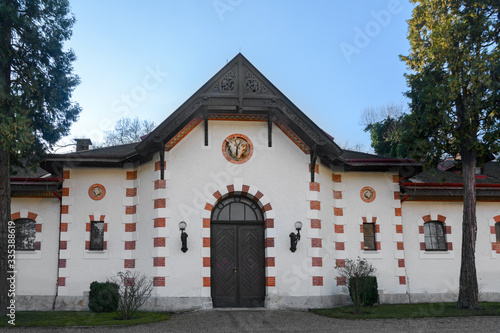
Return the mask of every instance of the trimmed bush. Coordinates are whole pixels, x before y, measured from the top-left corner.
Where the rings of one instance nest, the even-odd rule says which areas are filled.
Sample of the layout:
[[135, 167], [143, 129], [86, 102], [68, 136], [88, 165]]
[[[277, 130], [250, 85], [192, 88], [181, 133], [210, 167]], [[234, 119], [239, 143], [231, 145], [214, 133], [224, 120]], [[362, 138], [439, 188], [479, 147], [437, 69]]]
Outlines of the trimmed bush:
[[[361, 296], [360, 299], [362, 304], [360, 305], [365, 307], [375, 305], [378, 301], [378, 285], [377, 280], [375, 276], [364, 276], [360, 277], [351, 277], [350, 287], [359, 282]], [[349, 288], [349, 293], [352, 300], [353, 297], [351, 288]]]
[[90, 284], [89, 303], [88, 305], [90, 310], [94, 312], [113, 312], [117, 310], [119, 302], [119, 287], [116, 283], [110, 282], [105, 282], [101, 283], [95, 281]]

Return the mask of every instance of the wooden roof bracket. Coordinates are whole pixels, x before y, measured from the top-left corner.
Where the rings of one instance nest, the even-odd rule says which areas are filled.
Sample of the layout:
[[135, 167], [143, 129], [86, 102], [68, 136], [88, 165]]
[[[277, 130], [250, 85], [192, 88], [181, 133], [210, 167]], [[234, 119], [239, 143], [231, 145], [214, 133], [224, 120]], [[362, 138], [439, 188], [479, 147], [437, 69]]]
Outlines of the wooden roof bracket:
[[315, 167], [317, 156], [317, 145], [315, 144], [310, 151], [310, 166], [311, 182], [315, 182]]

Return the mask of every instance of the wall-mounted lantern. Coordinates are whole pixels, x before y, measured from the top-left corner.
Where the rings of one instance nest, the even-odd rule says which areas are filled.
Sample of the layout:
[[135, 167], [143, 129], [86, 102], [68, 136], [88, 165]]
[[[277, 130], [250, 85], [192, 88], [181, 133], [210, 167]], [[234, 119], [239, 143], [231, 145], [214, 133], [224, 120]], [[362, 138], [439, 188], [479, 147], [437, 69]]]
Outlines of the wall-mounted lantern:
[[297, 231], [297, 233], [296, 234], [292, 232], [289, 236], [290, 238], [290, 250], [291, 252], [295, 252], [297, 248], [297, 244], [300, 239], [300, 231], [302, 227], [302, 223], [300, 221], [296, 221], [294, 226]]
[[179, 223], [179, 228], [181, 231], [181, 242], [182, 246], [181, 249], [184, 253], [188, 250], [187, 245], [187, 239], [188, 235], [185, 231], [186, 227], [187, 227], [187, 223], [183, 221], [182, 221], [180, 222]]

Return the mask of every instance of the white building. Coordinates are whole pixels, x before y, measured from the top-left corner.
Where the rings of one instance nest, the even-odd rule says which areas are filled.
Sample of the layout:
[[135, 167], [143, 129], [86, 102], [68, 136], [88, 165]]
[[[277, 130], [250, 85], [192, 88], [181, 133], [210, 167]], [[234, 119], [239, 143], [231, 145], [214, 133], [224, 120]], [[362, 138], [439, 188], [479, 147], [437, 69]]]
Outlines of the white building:
[[[312, 308], [344, 304], [349, 300], [334, 268], [348, 258], [366, 257], [376, 268], [381, 303], [394, 303], [457, 300], [460, 261], [462, 210], [460, 178], [453, 173], [453, 164], [439, 173], [457, 180], [443, 182], [430, 179], [439, 176], [421, 172], [419, 165], [414, 162], [343, 150], [271, 83], [240, 53], [223, 68], [141, 142], [108, 148], [88, 149], [89, 140], [79, 140], [78, 152], [48, 156], [39, 174], [28, 176], [12, 176], [12, 218], [18, 224], [17, 279], [18, 309], [60, 309], [87, 309], [87, 298], [90, 282], [105, 280], [121, 270], [136, 270], [154, 277], [154, 291], [147, 307], [157, 310], [171, 310], [220, 307]], [[500, 166], [490, 161], [478, 175], [478, 228], [476, 257], [481, 300], [500, 301]], [[296, 234], [295, 221], [303, 223], [295, 251], [291, 251], [291, 232]], [[179, 224], [186, 221], [187, 250], [182, 245]]]

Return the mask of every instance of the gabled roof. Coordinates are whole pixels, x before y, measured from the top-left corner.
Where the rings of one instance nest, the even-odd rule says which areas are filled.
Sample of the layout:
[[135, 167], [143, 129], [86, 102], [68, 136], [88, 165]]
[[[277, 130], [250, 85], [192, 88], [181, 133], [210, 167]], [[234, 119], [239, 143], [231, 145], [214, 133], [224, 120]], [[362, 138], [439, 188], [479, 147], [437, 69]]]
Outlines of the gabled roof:
[[300, 110], [248, 61], [240, 52], [152, 132], [135, 148], [142, 155], [158, 150], [158, 146], [166, 144], [181, 130], [194, 119], [229, 119], [270, 120], [283, 130], [289, 130], [306, 145], [309, 150], [316, 146], [320, 155], [328, 155], [335, 159], [342, 151], [338, 145]]
[[313, 159], [319, 156], [324, 165], [345, 165], [347, 170], [369, 170], [380, 171], [411, 164], [417, 166], [413, 161], [389, 159], [375, 155], [344, 151], [335, 143], [333, 137], [322, 130], [283, 94], [240, 53], [239, 53], [157, 127], [140, 142], [126, 145], [81, 151], [73, 153], [48, 155], [43, 167], [53, 173], [60, 174], [62, 165], [70, 163], [74, 166], [85, 166], [116, 167], [128, 162], [137, 162], [142, 163], [150, 160], [154, 154], [164, 148], [168, 150], [184, 137], [189, 131], [203, 121], [218, 120], [245, 120], [266, 121], [275, 125], [282, 131], [306, 153], [310, 153]]

